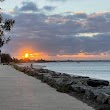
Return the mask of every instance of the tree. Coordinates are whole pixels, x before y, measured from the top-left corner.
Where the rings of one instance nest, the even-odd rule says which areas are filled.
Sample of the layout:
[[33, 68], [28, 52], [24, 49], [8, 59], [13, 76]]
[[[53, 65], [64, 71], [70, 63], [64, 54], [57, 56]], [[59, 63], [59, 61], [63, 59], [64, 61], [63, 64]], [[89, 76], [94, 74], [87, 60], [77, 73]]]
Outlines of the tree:
[[7, 63], [7, 64], [11, 62], [12, 60], [11, 56], [9, 55], [11, 54], [3, 53], [1, 55], [1, 62], [3, 63]]
[[[1, 48], [2, 46], [10, 41], [10, 37], [6, 38], [4, 34], [6, 31], [10, 31], [12, 27], [15, 22], [13, 19], [3, 19], [3, 17], [1, 13], [0, 16], [0, 64], [1, 62]], [[0, 2], [3, 2], [5, 0], [0, 0]], [[1, 11], [1, 7], [0, 9]]]

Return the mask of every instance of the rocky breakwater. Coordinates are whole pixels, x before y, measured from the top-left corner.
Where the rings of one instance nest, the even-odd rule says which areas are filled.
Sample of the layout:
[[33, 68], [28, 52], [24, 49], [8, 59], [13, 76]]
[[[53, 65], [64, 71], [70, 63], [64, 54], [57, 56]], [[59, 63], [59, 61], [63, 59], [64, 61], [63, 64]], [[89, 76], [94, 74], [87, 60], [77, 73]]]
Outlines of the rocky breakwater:
[[15, 65], [13, 67], [18, 70], [25, 73], [26, 74], [30, 76], [32, 76], [41, 80], [41, 81], [46, 83], [52, 87], [56, 88], [56, 90], [60, 92], [69, 93], [74, 92], [79, 94], [83, 94], [83, 96], [88, 98], [90, 99], [94, 99], [99, 103], [104, 104], [108, 104], [109, 106], [110, 102], [110, 88], [109, 81], [102, 80], [98, 80], [87, 77], [79, 76], [71, 76], [67, 74], [63, 73], [60, 73], [46, 69], [27, 69], [26, 67], [22, 67]]

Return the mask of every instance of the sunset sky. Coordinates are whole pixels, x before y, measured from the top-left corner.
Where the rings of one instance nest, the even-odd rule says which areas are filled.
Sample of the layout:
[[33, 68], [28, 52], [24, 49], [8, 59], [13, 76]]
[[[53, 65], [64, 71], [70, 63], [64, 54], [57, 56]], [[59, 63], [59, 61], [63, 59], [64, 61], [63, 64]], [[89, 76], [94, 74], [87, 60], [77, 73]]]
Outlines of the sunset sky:
[[9, 33], [5, 33], [6, 36], [11, 36], [11, 41], [2, 48], [2, 52], [10, 53], [13, 56], [18, 58], [22, 58], [26, 53], [28, 53], [30, 58], [35, 59], [41, 59], [39, 58], [48, 59], [62, 59], [60, 60], [71, 59], [75, 60], [82, 59], [80, 60], [87, 59], [95, 59], [93, 60], [100, 59], [110, 59], [110, 0], [24, 0], [6, 0], [2, 3], [0, 3], [0, 7], [2, 8], [1, 12], [5, 19], [6, 18], [13, 18], [16, 22], [11, 32]]

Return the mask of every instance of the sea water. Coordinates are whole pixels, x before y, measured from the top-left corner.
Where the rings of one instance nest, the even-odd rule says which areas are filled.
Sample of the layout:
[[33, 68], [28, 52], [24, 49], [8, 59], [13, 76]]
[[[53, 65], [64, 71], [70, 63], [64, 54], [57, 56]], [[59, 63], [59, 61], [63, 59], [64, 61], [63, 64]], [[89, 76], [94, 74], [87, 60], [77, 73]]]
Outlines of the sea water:
[[33, 67], [37, 67], [37, 65], [40, 65], [45, 66], [46, 69], [52, 70], [58, 72], [70, 74], [74, 75], [83, 76], [88, 76], [92, 78], [104, 79], [105, 80], [110, 80], [110, 62], [78, 62], [80, 63], [76, 62], [53, 62], [49, 63], [36, 63], [32, 64], [35, 66]]

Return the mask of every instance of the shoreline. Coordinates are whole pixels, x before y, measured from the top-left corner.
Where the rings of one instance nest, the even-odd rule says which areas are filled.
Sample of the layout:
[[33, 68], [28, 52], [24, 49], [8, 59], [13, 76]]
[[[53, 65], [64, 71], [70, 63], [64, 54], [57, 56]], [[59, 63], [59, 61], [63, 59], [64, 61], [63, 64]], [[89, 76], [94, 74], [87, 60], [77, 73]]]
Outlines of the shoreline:
[[[53, 64], [49, 63], [39, 63], [41, 64], [37, 63], [32, 63], [34, 68], [37, 68], [40, 64], [41, 68], [43, 66], [45, 66], [44, 69], [48, 69], [54, 71], [64, 73], [71, 75], [83, 76], [87, 76], [94, 79], [106, 80], [110, 81], [110, 76], [109, 72], [110, 70], [109, 66], [110, 68], [110, 63], [108, 64], [109, 63], [101, 64], [102, 63], [96, 64], [97, 63], [93, 64], [95, 63], [91, 64], [93, 63], [86, 64], [88, 63], [83, 63], [79, 64], [75, 63], [51, 63]], [[22, 64], [25, 65], [27, 65], [27, 63]], [[28, 62], [30, 68], [30, 66], [31, 62], [30, 65]]]
[[97, 110], [109, 110], [110, 108], [110, 88], [109, 81], [97, 79], [95, 79], [88, 77], [81, 76], [77, 76], [71, 75], [73, 76], [67, 75], [69, 74], [61, 73], [57, 72], [46, 69], [41, 68], [37, 69], [33, 68], [34, 69], [27, 70], [27, 68], [22, 66], [13, 65], [13, 66], [15, 69], [25, 73], [26, 74], [30, 76], [32, 76], [40, 80], [41, 80], [41, 82], [45, 83], [52, 87], [56, 89], [56, 91], [69, 94], [69, 95], [74, 97], [79, 100], [80, 100], [85, 103], [86, 103], [90, 106], [91, 106]]

